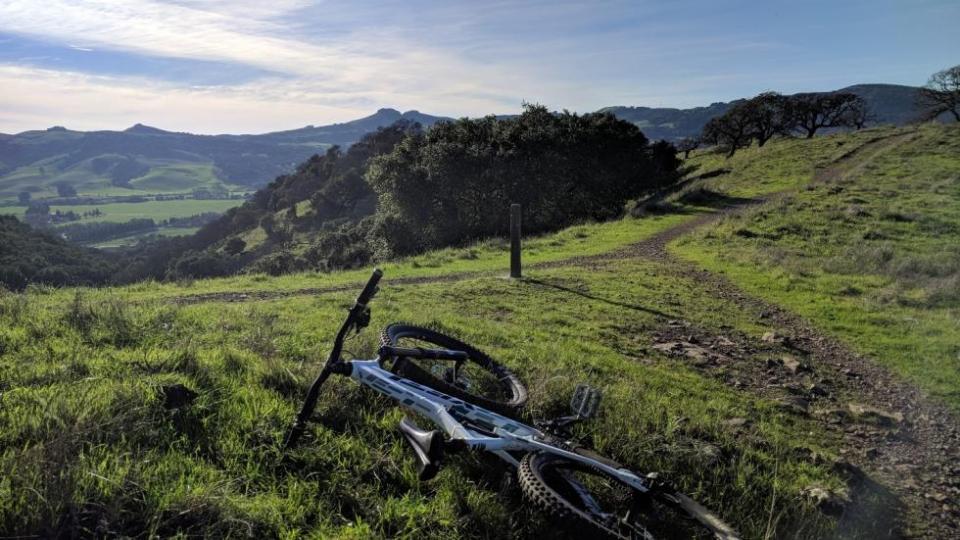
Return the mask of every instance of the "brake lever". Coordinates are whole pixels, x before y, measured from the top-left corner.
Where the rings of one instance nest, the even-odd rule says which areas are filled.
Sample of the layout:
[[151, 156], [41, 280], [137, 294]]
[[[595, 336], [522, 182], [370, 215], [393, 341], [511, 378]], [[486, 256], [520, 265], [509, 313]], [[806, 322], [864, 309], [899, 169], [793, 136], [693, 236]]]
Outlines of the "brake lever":
[[353, 322], [353, 326], [354, 332], [358, 334], [370, 324], [371, 320], [371, 311], [369, 307], [365, 307], [357, 313]]

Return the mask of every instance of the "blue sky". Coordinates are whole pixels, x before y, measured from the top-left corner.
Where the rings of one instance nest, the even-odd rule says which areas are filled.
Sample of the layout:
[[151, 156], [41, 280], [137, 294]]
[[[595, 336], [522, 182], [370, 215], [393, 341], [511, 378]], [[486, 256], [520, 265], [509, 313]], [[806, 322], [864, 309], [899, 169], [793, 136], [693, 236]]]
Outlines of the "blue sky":
[[960, 0], [789, 1], [737, 2], [723, 0], [472, 2], [419, 0], [390, 2], [283, 0], [129, 0], [125, 1], [1, 0], [0, 5], [0, 132], [11, 133], [60, 124], [76, 129], [120, 129], [139, 122], [173, 130], [212, 133], [260, 132], [355, 119], [384, 106], [454, 116], [517, 112], [524, 100], [581, 113], [612, 105], [692, 107], [777, 90], [783, 92], [834, 89], [855, 83], [878, 82], [921, 85], [933, 71], [960, 63]]

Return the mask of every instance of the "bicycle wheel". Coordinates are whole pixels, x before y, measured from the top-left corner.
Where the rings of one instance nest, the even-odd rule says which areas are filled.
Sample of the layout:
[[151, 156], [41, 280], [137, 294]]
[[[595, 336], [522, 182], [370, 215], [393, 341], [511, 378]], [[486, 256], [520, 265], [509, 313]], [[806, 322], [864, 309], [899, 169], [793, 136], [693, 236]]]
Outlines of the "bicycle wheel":
[[714, 538], [728, 540], [737, 539], [737, 533], [715, 515], [688, 497], [671, 490], [640, 492], [613, 476], [586, 464], [548, 453], [537, 452], [525, 455], [518, 470], [519, 483], [525, 498], [540, 510], [584, 536], [603, 536], [620, 539], [689, 538]]
[[527, 390], [514, 374], [481, 351], [466, 343], [436, 331], [407, 324], [390, 324], [381, 333], [381, 344], [402, 347], [443, 348], [464, 351], [469, 355], [468, 360], [456, 366], [454, 361], [400, 358], [394, 360], [391, 370], [399, 375], [454, 397], [504, 415], [514, 416], [527, 400]]

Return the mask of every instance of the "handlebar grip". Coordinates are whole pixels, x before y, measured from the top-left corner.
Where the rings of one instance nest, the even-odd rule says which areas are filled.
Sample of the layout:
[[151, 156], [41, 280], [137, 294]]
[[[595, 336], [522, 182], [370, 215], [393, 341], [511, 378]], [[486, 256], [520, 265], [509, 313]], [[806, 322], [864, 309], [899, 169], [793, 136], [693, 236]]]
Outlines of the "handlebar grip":
[[382, 270], [376, 268], [362, 291], [356, 300], [357, 304], [365, 306], [371, 300], [378, 290], [377, 285], [383, 274]]

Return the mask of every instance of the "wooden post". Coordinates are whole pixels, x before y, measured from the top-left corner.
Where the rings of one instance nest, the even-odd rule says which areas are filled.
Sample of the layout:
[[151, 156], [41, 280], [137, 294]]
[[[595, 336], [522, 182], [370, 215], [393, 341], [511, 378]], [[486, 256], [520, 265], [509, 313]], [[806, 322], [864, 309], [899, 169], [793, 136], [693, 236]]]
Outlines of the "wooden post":
[[511, 204], [510, 211], [511, 252], [510, 263], [510, 278], [520, 278], [522, 274], [521, 269], [521, 204]]

